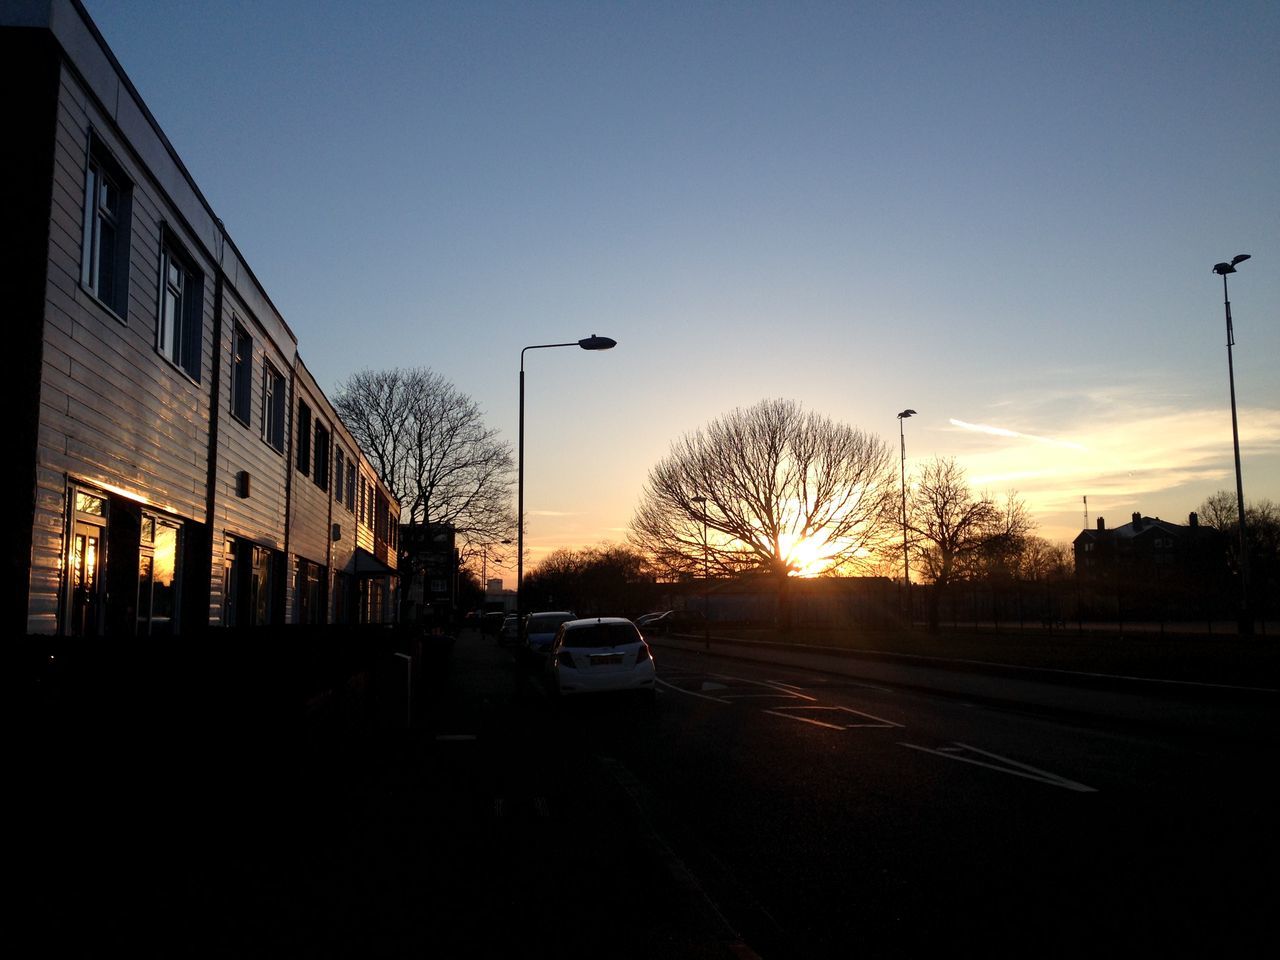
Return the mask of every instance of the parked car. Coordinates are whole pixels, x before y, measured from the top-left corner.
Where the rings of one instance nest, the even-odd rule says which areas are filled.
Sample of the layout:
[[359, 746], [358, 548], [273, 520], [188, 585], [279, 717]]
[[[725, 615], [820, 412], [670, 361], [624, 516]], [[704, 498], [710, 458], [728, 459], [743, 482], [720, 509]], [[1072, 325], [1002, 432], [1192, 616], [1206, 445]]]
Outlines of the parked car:
[[656, 693], [656, 670], [651, 650], [633, 622], [627, 619], [610, 617], [571, 620], [560, 625], [551, 647], [547, 667], [548, 686], [558, 696], [592, 693], [633, 691], [653, 700]]
[[535, 661], [540, 661], [547, 656], [558, 629], [563, 623], [577, 619], [577, 615], [571, 611], [542, 611], [531, 613], [527, 616], [522, 627], [523, 647], [526, 654]]
[[651, 612], [640, 615], [633, 620], [637, 627], [643, 629], [649, 623], [663, 616], [665, 612]]
[[507, 614], [499, 630], [497, 639], [500, 646], [518, 645], [520, 636], [520, 624], [518, 614]]
[[480, 627], [482, 634], [494, 635], [498, 634], [506, 616], [505, 612], [499, 611], [490, 611], [483, 614], [480, 621]]

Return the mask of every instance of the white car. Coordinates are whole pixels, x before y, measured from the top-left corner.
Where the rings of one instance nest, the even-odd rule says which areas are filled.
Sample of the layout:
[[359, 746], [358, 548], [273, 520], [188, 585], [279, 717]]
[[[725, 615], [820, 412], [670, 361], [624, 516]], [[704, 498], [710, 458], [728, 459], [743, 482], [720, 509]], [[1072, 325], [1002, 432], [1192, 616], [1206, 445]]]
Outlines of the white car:
[[558, 695], [620, 691], [636, 691], [653, 700], [656, 690], [656, 669], [650, 648], [633, 622], [624, 618], [607, 617], [571, 620], [561, 625], [551, 646], [547, 669], [551, 689]]

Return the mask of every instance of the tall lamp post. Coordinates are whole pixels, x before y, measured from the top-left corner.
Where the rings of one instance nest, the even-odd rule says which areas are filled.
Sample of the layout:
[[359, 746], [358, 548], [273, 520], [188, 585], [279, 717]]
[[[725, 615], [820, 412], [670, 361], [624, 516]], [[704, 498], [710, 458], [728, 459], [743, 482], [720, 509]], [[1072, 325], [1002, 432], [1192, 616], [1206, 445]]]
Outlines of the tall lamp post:
[[1237, 500], [1240, 561], [1240, 608], [1237, 631], [1241, 635], [1253, 635], [1253, 624], [1248, 597], [1249, 563], [1246, 535], [1245, 507], [1243, 492], [1232, 352], [1234, 337], [1232, 319], [1227, 287], [1227, 275], [1236, 272], [1235, 266], [1251, 258], [1249, 254], [1239, 254], [1229, 262], [1219, 262], [1212, 268], [1213, 272], [1221, 276], [1223, 283], [1229, 378]]
[[692, 497], [690, 502], [700, 504], [702, 514], [704, 571], [703, 586], [704, 609], [703, 613], [704, 619], [704, 648], [709, 651], [710, 647], [709, 640], [709, 566], [708, 533], [707, 500], [705, 496]]
[[899, 420], [900, 432], [901, 501], [901, 514], [903, 538], [904, 586], [905, 603], [909, 628], [912, 620], [908, 552], [906, 500], [905, 471], [905, 436], [903, 422], [906, 418], [916, 415], [916, 410], [908, 408], [896, 415]]
[[518, 493], [517, 539], [518, 549], [517, 578], [517, 614], [522, 620], [524, 615], [523, 574], [524, 510], [524, 408], [525, 382], [524, 355], [527, 350], [577, 346], [584, 350], [607, 350], [616, 346], [616, 341], [607, 337], [601, 337], [594, 335], [574, 342], [532, 345], [523, 348], [520, 355], [519, 388]]

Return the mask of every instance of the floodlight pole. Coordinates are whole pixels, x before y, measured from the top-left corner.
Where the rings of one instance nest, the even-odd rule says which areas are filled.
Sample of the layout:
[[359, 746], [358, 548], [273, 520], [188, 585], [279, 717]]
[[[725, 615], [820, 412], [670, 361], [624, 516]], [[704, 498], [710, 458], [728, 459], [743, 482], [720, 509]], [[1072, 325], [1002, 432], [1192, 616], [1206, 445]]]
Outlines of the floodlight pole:
[[906, 600], [906, 609], [908, 620], [908, 627], [912, 626], [912, 617], [908, 553], [905, 471], [905, 435], [903, 425], [905, 419], [917, 414], [914, 409], [906, 409], [897, 415], [900, 427], [901, 504], [901, 513], [903, 537], [904, 589]]
[[1228, 262], [1217, 263], [1212, 270], [1223, 278], [1224, 309], [1226, 328], [1235, 474], [1237, 498], [1240, 569], [1240, 608], [1238, 622], [1238, 635], [1253, 635], [1253, 624], [1248, 598], [1249, 577], [1249, 558], [1246, 534], [1246, 522], [1236, 404], [1232, 348], [1234, 344], [1234, 336], [1227, 281], [1227, 275], [1236, 272], [1235, 266], [1251, 257], [1242, 253]]

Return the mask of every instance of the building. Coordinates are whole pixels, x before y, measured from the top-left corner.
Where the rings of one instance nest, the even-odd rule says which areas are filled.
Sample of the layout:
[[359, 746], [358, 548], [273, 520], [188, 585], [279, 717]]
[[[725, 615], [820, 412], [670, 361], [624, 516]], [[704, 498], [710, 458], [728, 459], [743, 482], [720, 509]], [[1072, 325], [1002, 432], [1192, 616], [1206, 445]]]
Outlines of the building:
[[0, 68], [12, 96], [7, 124], [4, 187], [11, 249], [1, 268], [10, 306], [10, 375], [16, 382], [15, 519], [4, 532], [7, 573], [0, 602], [6, 624], [25, 633], [61, 635], [168, 635], [219, 627], [388, 621], [396, 617], [398, 506], [300, 358], [298, 342], [78, 0], [7, 0], [0, 11]]
[[401, 566], [405, 605], [403, 617], [406, 621], [420, 623], [433, 622], [443, 624], [452, 623], [457, 613], [458, 578], [460, 563], [454, 526], [442, 523], [401, 525]]
[[1134, 512], [1130, 523], [1108, 530], [1104, 517], [1098, 517], [1096, 529], [1082, 531], [1073, 543], [1077, 575], [1087, 579], [1108, 578], [1120, 573], [1154, 578], [1161, 574], [1204, 574], [1223, 557], [1223, 538], [1217, 530], [1200, 525], [1197, 514], [1191, 513], [1185, 526]]
[[1230, 595], [1227, 540], [1220, 531], [1200, 524], [1196, 513], [1191, 513], [1185, 526], [1134, 512], [1129, 523], [1110, 529], [1100, 516], [1094, 530], [1083, 530], [1073, 541], [1076, 577], [1084, 592], [1081, 601], [1091, 614], [1115, 607], [1131, 614], [1180, 617], [1205, 615], [1221, 597]]

